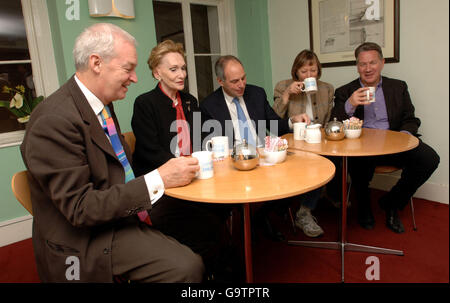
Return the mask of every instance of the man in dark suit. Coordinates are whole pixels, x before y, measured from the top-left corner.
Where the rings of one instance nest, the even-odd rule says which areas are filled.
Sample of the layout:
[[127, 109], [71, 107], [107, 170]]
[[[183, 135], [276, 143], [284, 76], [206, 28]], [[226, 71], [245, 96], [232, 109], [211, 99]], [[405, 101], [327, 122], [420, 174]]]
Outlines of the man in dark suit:
[[39, 105], [32, 114], [21, 148], [22, 157], [27, 167], [33, 206], [33, 242], [38, 272], [42, 282], [112, 282], [114, 276], [134, 281], [147, 282], [201, 282], [204, 272], [202, 258], [186, 246], [165, 235], [140, 219], [163, 194], [165, 188], [182, 186], [191, 182], [199, 168], [196, 158], [174, 158], [148, 174], [135, 178], [131, 177], [128, 162], [121, 162], [131, 158], [130, 150], [123, 137], [112, 105], [113, 101], [125, 98], [129, 85], [137, 81], [136, 71], [137, 57], [134, 38], [117, 26], [99, 23], [87, 28], [76, 40], [74, 50], [76, 73], [59, 89]]
[[233, 135], [235, 140], [229, 140], [230, 145], [243, 139], [244, 135], [240, 133], [238, 118], [239, 113], [234, 102], [237, 101], [244, 114], [247, 121], [244, 126], [244, 130], [249, 139], [248, 142], [258, 146], [263, 146], [267, 129], [274, 135], [280, 136], [289, 132], [292, 128], [292, 123], [299, 122], [310, 122], [308, 116], [304, 114], [294, 116], [289, 119], [282, 119], [277, 115], [268, 102], [266, 94], [263, 88], [256, 86], [247, 84], [246, 74], [242, 64], [238, 58], [229, 55], [220, 57], [215, 64], [215, 68], [217, 80], [221, 87], [204, 99], [200, 104], [203, 122], [211, 119], [219, 122], [221, 127], [221, 133], [216, 135]]
[[[354, 116], [364, 121], [362, 126], [368, 128], [387, 129], [407, 133], [419, 137], [418, 130], [421, 121], [414, 115], [414, 108], [408, 91], [407, 84], [403, 81], [380, 76], [385, 63], [380, 45], [369, 42], [361, 45], [354, 51], [359, 78], [337, 89], [335, 93], [335, 105], [332, 115], [342, 121]], [[431, 147], [419, 140], [419, 145], [412, 150], [392, 155], [373, 157], [353, 157], [349, 159], [349, 171], [358, 202], [358, 221], [361, 226], [367, 229], [372, 229], [375, 223], [370, 206], [370, 200], [369, 183], [373, 177], [375, 166], [380, 165], [392, 165], [403, 169], [402, 174], [396, 185], [385, 195], [379, 201], [380, 207], [386, 211], [386, 226], [396, 233], [404, 233], [404, 228], [397, 211], [403, 209], [415, 192], [431, 175], [439, 164], [439, 156]], [[367, 91], [370, 87], [375, 87], [375, 103], [367, 102]]]
[[[215, 69], [217, 80], [221, 87], [204, 99], [200, 104], [200, 108], [202, 112], [202, 118], [204, 122], [203, 129], [211, 120], [214, 135], [226, 135], [235, 140], [228, 140], [231, 148], [234, 142], [240, 142], [244, 139], [249, 143], [256, 146], [264, 146], [264, 139], [268, 129], [273, 135], [280, 136], [289, 132], [292, 127], [292, 123], [299, 122], [310, 122], [307, 114], [302, 114], [294, 116], [289, 119], [282, 119], [277, 115], [268, 102], [266, 94], [263, 88], [256, 86], [247, 84], [245, 71], [242, 64], [239, 59], [234, 56], [228, 55], [219, 58], [215, 65]], [[274, 230], [267, 218], [269, 210], [276, 206], [266, 202], [260, 209], [257, 216], [258, 222], [262, 223], [268, 236], [276, 240], [283, 240], [284, 236], [279, 232]]]

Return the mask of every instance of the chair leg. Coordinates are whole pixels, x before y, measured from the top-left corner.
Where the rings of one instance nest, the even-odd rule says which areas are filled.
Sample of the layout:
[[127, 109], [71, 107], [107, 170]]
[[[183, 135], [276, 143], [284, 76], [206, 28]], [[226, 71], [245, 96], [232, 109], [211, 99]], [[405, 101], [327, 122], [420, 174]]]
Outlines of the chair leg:
[[291, 221], [292, 226], [294, 234], [298, 233], [297, 232], [295, 222], [293, 216], [291, 207], [288, 207], [289, 216]]
[[417, 231], [417, 228], [415, 220], [414, 206], [413, 202], [413, 198], [411, 196], [410, 200], [410, 204], [412, 216], [413, 224], [413, 230], [416, 231]]

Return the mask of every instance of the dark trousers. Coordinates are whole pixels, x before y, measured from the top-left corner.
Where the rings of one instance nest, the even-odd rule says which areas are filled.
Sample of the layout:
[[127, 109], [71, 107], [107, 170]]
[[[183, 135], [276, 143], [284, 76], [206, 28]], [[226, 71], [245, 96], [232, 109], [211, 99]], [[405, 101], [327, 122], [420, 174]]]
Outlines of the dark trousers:
[[348, 167], [353, 187], [355, 191], [358, 202], [358, 208], [370, 207], [370, 197], [369, 184], [373, 177], [374, 171], [376, 166], [383, 165], [395, 166], [402, 169], [401, 178], [383, 198], [385, 208], [403, 209], [413, 195], [421, 185], [425, 183], [439, 165], [440, 160], [439, 156], [431, 147], [419, 140], [419, 145], [415, 148], [409, 151], [390, 155], [367, 157], [348, 157]]

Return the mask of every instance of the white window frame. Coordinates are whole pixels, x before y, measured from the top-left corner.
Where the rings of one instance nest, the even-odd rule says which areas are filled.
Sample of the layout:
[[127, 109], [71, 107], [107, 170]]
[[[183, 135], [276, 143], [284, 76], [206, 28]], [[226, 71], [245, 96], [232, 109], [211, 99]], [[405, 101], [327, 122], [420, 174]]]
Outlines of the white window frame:
[[[198, 98], [195, 62], [195, 55], [206, 56], [223, 55], [227, 55], [229, 54], [237, 56], [237, 45], [234, 6], [234, 0], [157, 0], [159, 1], [181, 3], [182, 7], [183, 26], [184, 30], [187, 71], [189, 82], [189, 93]], [[202, 54], [194, 54], [194, 50], [192, 26], [191, 17], [190, 4], [196, 4], [212, 6], [217, 6], [219, 22], [220, 48], [221, 52], [220, 53]]]
[[[59, 85], [56, 66], [52, 39], [46, 0], [21, 0], [23, 14], [27, 37], [28, 46], [31, 60], [23, 60], [24, 63], [32, 63], [33, 79], [37, 95], [49, 96], [53, 92], [58, 89]], [[18, 145], [22, 142], [25, 131], [19, 130], [0, 134], [0, 148]]]

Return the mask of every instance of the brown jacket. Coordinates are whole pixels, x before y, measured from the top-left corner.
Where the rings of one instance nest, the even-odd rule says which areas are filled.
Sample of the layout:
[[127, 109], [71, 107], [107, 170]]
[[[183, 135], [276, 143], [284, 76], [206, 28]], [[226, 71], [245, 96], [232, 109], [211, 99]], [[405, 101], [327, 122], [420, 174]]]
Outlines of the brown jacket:
[[[274, 90], [274, 101], [273, 108], [278, 115], [283, 118], [288, 118], [294, 115], [301, 114], [306, 112], [306, 106], [307, 98], [305, 93], [301, 93], [297, 95], [290, 95], [289, 102], [285, 105], [282, 104], [282, 97], [283, 93], [294, 80], [291, 79], [278, 82]], [[317, 80], [318, 88], [318, 93], [311, 95], [311, 98], [314, 123], [319, 123], [323, 126], [330, 120], [330, 116], [333, 105], [334, 88], [331, 84]]]
[[[78, 258], [80, 270], [80, 282], [112, 282], [111, 259], [111, 246], [115, 227], [126, 226], [130, 229], [138, 228], [137, 212], [152, 208], [144, 177], [136, 178], [125, 185], [124, 169], [117, 158], [98, 120], [72, 76], [69, 81], [37, 107], [31, 116], [21, 148], [22, 157], [28, 170], [34, 218], [33, 223], [33, 243], [39, 276], [43, 282], [67, 282], [66, 272], [73, 263], [66, 264], [67, 258], [72, 255]], [[130, 151], [121, 134], [115, 114], [111, 105], [111, 113], [128, 158], [131, 159]], [[129, 243], [137, 242], [130, 239]]]

